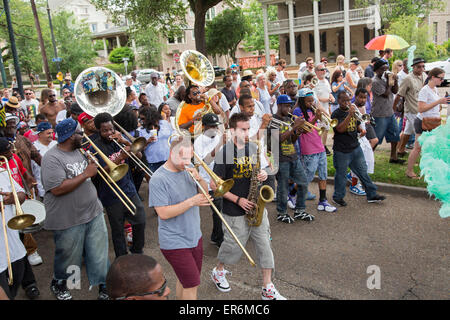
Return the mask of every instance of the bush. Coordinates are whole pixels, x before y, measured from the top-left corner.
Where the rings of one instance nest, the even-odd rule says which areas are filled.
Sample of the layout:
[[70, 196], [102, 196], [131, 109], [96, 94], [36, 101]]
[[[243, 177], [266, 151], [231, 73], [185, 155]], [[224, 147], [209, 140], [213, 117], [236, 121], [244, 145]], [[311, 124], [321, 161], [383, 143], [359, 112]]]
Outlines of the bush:
[[131, 48], [127, 47], [119, 47], [121, 48], [116, 48], [112, 50], [109, 56], [109, 61], [116, 64], [120, 64], [123, 63], [123, 58], [129, 58], [129, 64], [133, 62], [134, 62], [134, 54]]
[[[110, 69], [116, 73], [121, 73], [119, 74], [125, 75], [125, 67], [123, 63], [115, 63], [111, 64], [108, 64], [103, 67]], [[129, 74], [133, 69], [133, 65], [132, 63], [128, 63], [127, 70]]]

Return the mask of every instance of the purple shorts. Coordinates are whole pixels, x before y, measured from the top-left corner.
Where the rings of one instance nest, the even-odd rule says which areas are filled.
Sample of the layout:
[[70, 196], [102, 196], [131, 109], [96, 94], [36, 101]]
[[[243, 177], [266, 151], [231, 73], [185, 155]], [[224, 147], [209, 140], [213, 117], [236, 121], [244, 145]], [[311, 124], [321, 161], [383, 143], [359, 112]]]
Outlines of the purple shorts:
[[201, 237], [196, 247], [192, 248], [188, 248], [168, 250], [160, 249], [162, 253], [167, 260], [171, 265], [175, 272], [178, 279], [184, 288], [192, 288], [200, 285], [200, 277], [202, 265], [203, 250], [202, 241]]

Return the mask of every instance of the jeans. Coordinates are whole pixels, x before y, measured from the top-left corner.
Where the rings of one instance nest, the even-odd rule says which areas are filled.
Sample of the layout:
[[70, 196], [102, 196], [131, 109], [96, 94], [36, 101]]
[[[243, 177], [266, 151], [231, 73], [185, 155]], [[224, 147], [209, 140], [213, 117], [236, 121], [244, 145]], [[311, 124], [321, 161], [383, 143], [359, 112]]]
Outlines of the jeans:
[[136, 194], [129, 198], [136, 207], [135, 215], [132, 215], [126, 207], [120, 201], [111, 206], [105, 208], [107, 213], [111, 229], [111, 235], [115, 253], [117, 257], [128, 254], [124, 231], [124, 226], [125, 218], [132, 226], [132, 235], [133, 243], [130, 251], [133, 253], [139, 254], [143, 253], [143, 248], [145, 244], [145, 213], [144, 208], [138, 194]]
[[69, 266], [76, 265], [81, 269], [83, 250], [87, 274], [90, 285], [93, 286], [106, 283], [106, 276], [109, 268], [108, 249], [108, 238], [107, 229], [103, 213], [100, 213], [93, 219], [90, 222], [72, 227], [64, 230], [53, 230], [55, 247], [54, 268], [54, 279], [60, 281], [67, 280], [70, 274], [67, 270]]
[[335, 177], [335, 182], [333, 198], [339, 200], [345, 198], [346, 188], [346, 179], [347, 169], [349, 166], [352, 171], [360, 180], [366, 192], [367, 199], [375, 197], [377, 188], [370, 178], [367, 172], [367, 166], [362, 149], [359, 146], [351, 152], [347, 153], [340, 152], [335, 150], [333, 154], [333, 163], [336, 170]]
[[285, 214], [287, 210], [287, 203], [288, 189], [289, 179], [294, 180], [292, 181], [298, 185], [297, 192], [297, 196], [295, 209], [306, 209], [305, 199], [306, 201], [307, 188], [308, 184], [306, 176], [301, 160], [299, 159], [293, 161], [287, 162], [279, 162], [279, 169], [276, 176], [278, 181], [277, 192], [277, 211], [281, 214]]
[[[213, 229], [211, 235], [211, 241], [213, 241], [219, 244], [223, 243], [223, 238], [222, 221], [216, 213], [211, 206], [213, 221]], [[213, 203], [216, 207], [221, 214], [222, 212], [223, 197], [218, 198], [214, 198], [213, 195], [214, 191], [210, 191], [209, 193], [212, 198], [213, 196]]]

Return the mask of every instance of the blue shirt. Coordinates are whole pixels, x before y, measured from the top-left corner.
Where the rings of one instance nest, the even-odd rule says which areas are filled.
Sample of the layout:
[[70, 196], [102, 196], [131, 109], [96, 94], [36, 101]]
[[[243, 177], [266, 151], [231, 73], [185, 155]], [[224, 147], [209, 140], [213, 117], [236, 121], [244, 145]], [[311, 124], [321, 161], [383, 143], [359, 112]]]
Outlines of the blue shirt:
[[72, 94], [74, 91], [74, 85], [71, 81], [70, 85], [64, 84], [62, 88], [63, 90], [65, 89], [69, 89]]
[[[144, 151], [148, 163], [156, 163], [168, 160], [170, 150], [168, 142], [168, 138], [172, 135], [173, 130], [169, 122], [165, 120], [160, 120], [159, 123], [160, 128], [157, 134], [157, 141], [150, 143]], [[138, 131], [140, 136], [144, 137], [148, 140], [151, 136], [150, 131], [144, 128], [139, 128]]]
[[[338, 104], [337, 100], [338, 102], [338, 96], [340, 91], [345, 91], [345, 89], [344, 85], [341, 85], [335, 93], [332, 89], [332, 94], [335, 100], [336, 101], [333, 103], [331, 103], [337, 105]], [[338, 84], [337, 82], [333, 82], [331, 87], [339, 85]]]

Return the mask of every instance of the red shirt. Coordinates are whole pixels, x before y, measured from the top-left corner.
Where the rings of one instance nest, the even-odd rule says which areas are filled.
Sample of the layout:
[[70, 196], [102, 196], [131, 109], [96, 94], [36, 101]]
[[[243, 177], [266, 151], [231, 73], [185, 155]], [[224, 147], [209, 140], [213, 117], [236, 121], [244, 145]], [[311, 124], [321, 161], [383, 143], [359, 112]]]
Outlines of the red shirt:
[[[13, 159], [11, 158], [8, 162], [11, 172], [12, 178], [23, 188], [24, 186], [20, 174], [25, 175], [23, 174], [27, 171], [23, 165], [23, 164], [19, 157], [15, 154], [13, 154], [13, 156], [17, 163], [19, 170], [17, 168], [15, 164]], [[5, 169], [6, 169], [6, 165], [3, 160], [0, 166], [1, 167]]]

